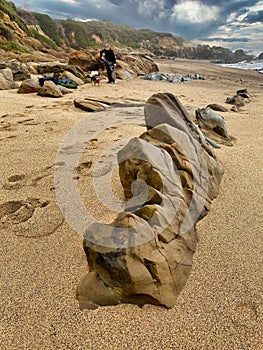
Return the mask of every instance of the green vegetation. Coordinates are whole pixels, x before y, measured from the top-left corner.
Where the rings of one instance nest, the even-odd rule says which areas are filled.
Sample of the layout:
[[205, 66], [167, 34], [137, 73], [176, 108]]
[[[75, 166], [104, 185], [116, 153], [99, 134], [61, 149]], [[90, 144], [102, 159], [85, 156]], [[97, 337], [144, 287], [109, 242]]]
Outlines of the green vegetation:
[[12, 32], [7, 27], [5, 24], [0, 22], [0, 36], [6, 39], [11, 41], [13, 38]]
[[27, 33], [28, 33], [28, 29], [26, 25], [22, 19], [17, 14], [15, 10], [15, 7], [13, 7], [13, 3], [10, 2], [10, 3], [5, 0], [0, 0], [0, 11], [4, 12], [4, 13], [8, 14], [11, 20], [17, 23], [20, 28]]
[[35, 29], [30, 29], [30, 31], [33, 37], [41, 42], [45, 44], [49, 47], [55, 50], [57, 49], [57, 46], [53, 41], [37, 32]]
[[37, 20], [39, 24], [39, 25], [45, 34], [56, 43], [57, 46], [61, 46], [63, 44], [59, 34], [58, 28], [54, 20], [53, 20], [47, 15], [34, 12], [32, 12], [32, 13]]
[[89, 46], [90, 39], [87, 35], [85, 28], [83, 28], [82, 22], [78, 22], [71, 20], [63, 20], [61, 22], [64, 28], [65, 32], [67, 38], [70, 43], [71, 47], [78, 49], [79, 48], [84, 48], [88, 46]]
[[16, 43], [12, 41], [3, 41], [5, 42], [0, 42], [0, 48], [1, 48], [7, 51], [12, 51], [16, 52], [29, 53], [29, 51], [25, 49]]
[[[11, 20], [15, 21], [28, 35], [38, 40], [44, 47], [48, 47], [56, 50], [60, 47], [65, 46], [77, 49], [90, 49], [98, 50], [106, 41], [115, 47], [129, 47], [133, 49], [138, 49], [142, 47], [147, 48], [156, 54], [162, 54], [161, 41], [163, 38], [163, 44], [168, 39], [165, 50], [171, 51], [172, 57], [175, 50], [179, 47], [183, 47], [186, 42], [183, 38], [177, 37], [167, 33], [161, 33], [146, 29], [138, 30], [129, 25], [113, 23], [107, 20], [99, 21], [90, 21], [86, 22], [76, 21], [70, 19], [64, 20], [53, 19], [47, 15], [35, 12], [30, 12], [25, 10], [17, 9], [13, 3], [5, 0], [0, 0], [0, 34], [7, 40], [15, 43], [16, 35], [13, 29], [6, 25], [1, 19], [3, 12], [8, 14]], [[39, 25], [45, 35], [41, 35], [37, 30], [30, 28], [31, 27]], [[18, 50], [17, 46], [14, 50]], [[99, 44], [100, 40], [102, 44]]]
[[96, 46], [95, 41], [91, 38], [94, 34], [103, 42], [108, 42], [115, 46], [126, 46], [137, 49], [141, 46], [142, 42], [148, 41], [152, 44], [158, 45], [159, 39], [168, 37], [174, 41], [174, 45], [177, 46], [182, 47], [186, 41], [182, 38], [174, 36], [168, 33], [160, 33], [149, 30], [148, 29], [138, 30], [129, 25], [116, 24], [106, 20], [100, 21], [79, 22], [68, 19], [69, 20], [61, 20], [60, 22], [65, 30], [65, 35], [71, 47], [78, 48], [92, 47]]

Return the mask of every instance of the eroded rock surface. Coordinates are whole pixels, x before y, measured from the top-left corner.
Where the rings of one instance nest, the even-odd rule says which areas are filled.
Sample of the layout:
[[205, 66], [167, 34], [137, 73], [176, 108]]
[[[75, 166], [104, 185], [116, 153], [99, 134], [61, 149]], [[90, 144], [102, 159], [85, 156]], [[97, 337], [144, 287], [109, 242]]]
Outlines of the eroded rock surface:
[[84, 249], [88, 260], [89, 272], [80, 282], [77, 289], [77, 297], [81, 308], [93, 309], [101, 305], [115, 305], [119, 303], [132, 303], [143, 306], [146, 302], [171, 308], [175, 305], [178, 295], [184, 286], [190, 273], [197, 241], [195, 224], [208, 213], [212, 201], [218, 194], [220, 182], [223, 174], [223, 169], [209, 145], [176, 96], [168, 93], [153, 95], [147, 102], [144, 109], [147, 131], [139, 137], [134, 138], [118, 153], [119, 173], [126, 200], [125, 210], [109, 225], [95, 222], [87, 228], [84, 238]]
[[229, 135], [226, 123], [223, 117], [211, 108], [210, 107], [206, 107], [204, 108], [200, 108], [196, 110], [196, 118], [199, 126], [204, 134], [211, 139], [217, 142], [225, 145], [232, 146], [232, 141], [230, 135]]

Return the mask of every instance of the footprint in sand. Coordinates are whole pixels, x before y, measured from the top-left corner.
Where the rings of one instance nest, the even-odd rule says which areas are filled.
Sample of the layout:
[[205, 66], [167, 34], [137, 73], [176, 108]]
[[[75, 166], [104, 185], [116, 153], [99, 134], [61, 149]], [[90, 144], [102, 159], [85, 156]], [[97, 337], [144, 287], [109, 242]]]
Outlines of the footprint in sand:
[[53, 176], [53, 166], [49, 166], [37, 172], [36, 172], [29, 175], [21, 174], [16, 174], [9, 176], [7, 180], [3, 185], [3, 189], [10, 190], [16, 190], [26, 186], [37, 186], [39, 181], [45, 178]]
[[0, 204], [0, 228], [8, 228], [17, 236], [28, 238], [36, 238], [49, 235], [55, 233], [58, 228], [63, 224], [64, 219], [59, 208], [55, 203], [51, 203], [48, 201], [41, 200], [37, 198], [29, 198], [25, 200], [10, 201]]
[[92, 165], [92, 161], [86, 161], [88, 162], [84, 162], [79, 165], [76, 169], [78, 174], [85, 172], [85, 170], [90, 169]]
[[8, 139], [11, 139], [16, 137], [16, 135], [11, 135], [6, 137], [0, 138], [0, 141], [4, 141]]
[[0, 131], [3, 130], [3, 131], [10, 130], [14, 130], [13, 127], [14, 126], [11, 122], [5, 121], [0, 121]]
[[38, 125], [42, 123], [35, 121], [35, 119], [31, 118], [27, 119], [26, 119], [18, 121], [18, 124], [29, 125]]
[[259, 305], [257, 302], [251, 301], [244, 301], [246, 302], [242, 302], [236, 306], [233, 310], [230, 310], [230, 317], [232, 321], [235, 325], [244, 327], [249, 328], [251, 328], [255, 326], [258, 319], [259, 311], [258, 312]]
[[16, 174], [8, 177], [7, 181], [4, 183], [3, 188], [3, 189], [10, 190], [14, 190], [19, 189], [25, 186], [27, 181], [26, 179], [26, 175], [24, 174]]
[[47, 121], [43, 124], [45, 124], [44, 132], [50, 132], [54, 130], [54, 129], [53, 125], [57, 124], [57, 121], [55, 120], [51, 121]]

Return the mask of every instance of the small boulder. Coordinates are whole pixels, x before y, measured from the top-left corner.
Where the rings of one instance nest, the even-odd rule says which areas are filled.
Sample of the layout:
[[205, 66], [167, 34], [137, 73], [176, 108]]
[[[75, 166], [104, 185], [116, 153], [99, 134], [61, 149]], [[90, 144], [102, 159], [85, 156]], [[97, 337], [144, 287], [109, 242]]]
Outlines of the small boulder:
[[76, 76], [72, 73], [68, 71], [64, 71], [61, 75], [62, 78], [66, 78], [71, 80], [75, 82], [76, 84], [80, 86], [83, 85], [84, 85], [84, 81]]
[[36, 93], [40, 91], [41, 87], [38, 82], [37, 82], [33, 79], [29, 79], [22, 81], [22, 82], [17, 92], [20, 93], [26, 94], [27, 93]]
[[19, 88], [19, 84], [13, 80], [13, 74], [11, 69], [7, 67], [8, 68], [0, 69], [0, 90], [7, 90]]
[[39, 90], [38, 95], [45, 97], [54, 97], [59, 98], [57, 97], [62, 97], [63, 95], [59, 87], [53, 82], [49, 80], [47, 81], [45, 81], [43, 87]]
[[75, 99], [74, 102], [75, 107], [79, 108], [85, 111], [92, 112], [102, 110], [105, 108], [103, 104], [99, 102], [94, 101], [85, 99], [81, 100], [79, 99]]
[[23, 80], [28, 79], [31, 77], [30, 73], [27, 68], [26, 64], [22, 63], [19, 61], [15, 59], [14, 59], [10, 61], [9, 60], [8, 65], [12, 71], [14, 81], [19, 81]]

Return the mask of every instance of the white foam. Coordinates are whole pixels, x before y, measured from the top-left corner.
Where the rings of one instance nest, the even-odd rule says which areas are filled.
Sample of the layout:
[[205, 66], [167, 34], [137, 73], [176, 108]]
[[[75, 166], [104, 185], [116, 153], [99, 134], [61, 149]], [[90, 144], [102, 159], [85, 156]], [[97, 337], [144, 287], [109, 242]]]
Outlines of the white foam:
[[217, 64], [224, 67], [229, 67], [241, 69], [250, 70], [256, 70], [261, 73], [263, 73], [263, 60], [254, 60], [250, 61], [242, 61], [237, 63], [227, 64]]

